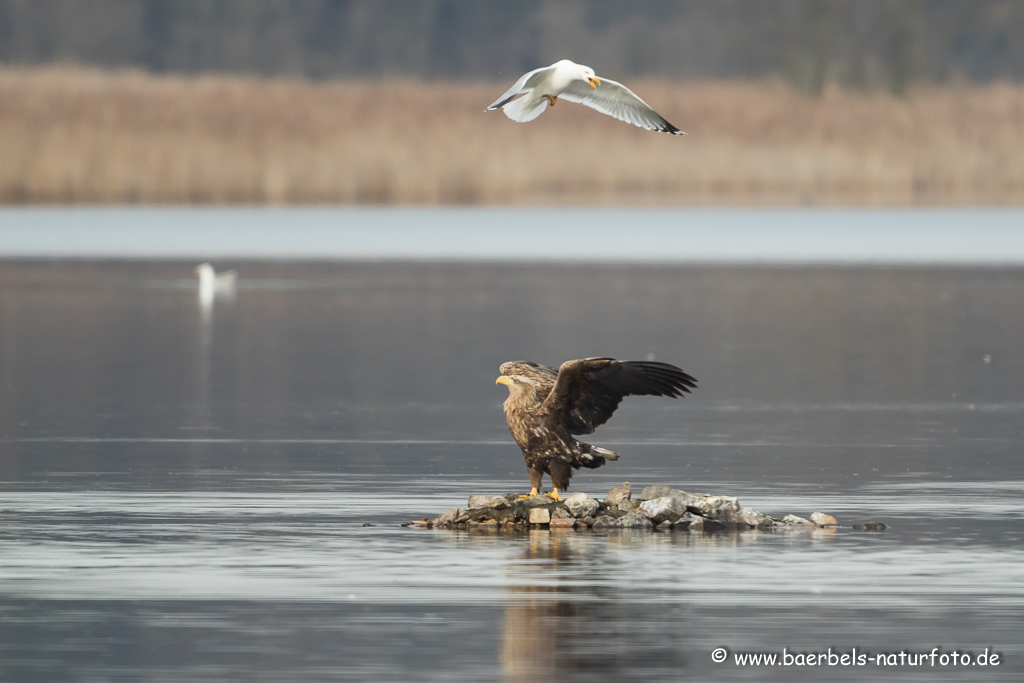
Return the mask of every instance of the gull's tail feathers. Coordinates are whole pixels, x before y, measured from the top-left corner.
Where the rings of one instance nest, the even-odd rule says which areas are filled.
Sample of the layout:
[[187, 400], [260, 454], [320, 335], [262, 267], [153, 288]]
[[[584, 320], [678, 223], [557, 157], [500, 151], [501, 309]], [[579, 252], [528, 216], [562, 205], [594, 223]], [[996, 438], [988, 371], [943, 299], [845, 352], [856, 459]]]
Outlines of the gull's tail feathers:
[[504, 105], [503, 112], [512, 120], [520, 123], [525, 122], [532, 121], [545, 111], [548, 105], [548, 100], [542, 97], [535, 99], [528, 94]]

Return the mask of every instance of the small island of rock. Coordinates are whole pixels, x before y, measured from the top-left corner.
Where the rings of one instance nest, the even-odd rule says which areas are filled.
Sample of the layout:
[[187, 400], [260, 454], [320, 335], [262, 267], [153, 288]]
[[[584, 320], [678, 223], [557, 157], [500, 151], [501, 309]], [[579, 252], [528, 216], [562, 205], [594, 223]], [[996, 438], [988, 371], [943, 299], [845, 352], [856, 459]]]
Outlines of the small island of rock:
[[[698, 532], [807, 527], [812, 528], [837, 527], [839, 522], [831, 515], [815, 511], [807, 519], [790, 514], [778, 519], [740, 505], [736, 497], [688, 492], [664, 485], [656, 485], [643, 488], [639, 500], [632, 499], [632, 489], [627, 486], [611, 489], [601, 502], [581, 492], [574, 493], [559, 502], [543, 495], [523, 498], [513, 493], [498, 495], [470, 495], [466, 509], [453, 508], [434, 518], [423, 518], [403, 525], [426, 528], [463, 529], [488, 528], [511, 529], [543, 528], [552, 529], [607, 529], [618, 528], [676, 530]], [[885, 524], [869, 522], [853, 527], [871, 531], [885, 529]]]

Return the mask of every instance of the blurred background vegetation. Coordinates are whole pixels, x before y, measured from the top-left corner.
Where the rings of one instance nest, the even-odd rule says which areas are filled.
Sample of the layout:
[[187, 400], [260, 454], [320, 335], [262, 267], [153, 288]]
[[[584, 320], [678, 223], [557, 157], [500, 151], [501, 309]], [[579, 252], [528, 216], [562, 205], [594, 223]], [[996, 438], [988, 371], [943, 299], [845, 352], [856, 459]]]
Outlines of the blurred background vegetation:
[[483, 0], [0, 0], [0, 61], [13, 65], [70, 62], [108, 67], [140, 67], [157, 72], [196, 73], [209, 70], [267, 76], [299, 75], [315, 79], [357, 78], [500, 79], [567, 57], [623, 77], [649, 76], [677, 79], [742, 79], [782, 76], [807, 91], [820, 91], [828, 81], [855, 87], [880, 87], [901, 93], [911, 82], [1021, 80], [1024, 76], [1024, 3], [1013, 0], [518, 0], [514, 2]]
[[[1024, 1], [1007, 0], [88, 0], [0, 0], [0, 203], [214, 203], [830, 205], [1020, 205], [1024, 198]], [[533, 123], [521, 126], [482, 109], [522, 73], [564, 57], [593, 66], [601, 76], [623, 80], [690, 137], [673, 139], [633, 128], [579, 106], [555, 107]]]

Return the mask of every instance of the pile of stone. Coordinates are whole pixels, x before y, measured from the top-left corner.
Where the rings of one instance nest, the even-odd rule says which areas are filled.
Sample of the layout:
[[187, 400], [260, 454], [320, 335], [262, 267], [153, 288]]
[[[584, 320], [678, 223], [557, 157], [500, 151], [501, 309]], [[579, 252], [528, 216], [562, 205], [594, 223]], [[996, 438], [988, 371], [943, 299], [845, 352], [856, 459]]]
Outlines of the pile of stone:
[[431, 528], [501, 528], [524, 529], [532, 527], [555, 529], [601, 529], [620, 528], [701, 531], [716, 531], [758, 529], [766, 530], [781, 527], [836, 527], [838, 523], [832, 515], [816, 512], [806, 519], [791, 514], [777, 520], [750, 508], [741, 507], [735, 497], [688, 492], [662, 485], [644, 487], [638, 500], [633, 500], [630, 487], [612, 488], [601, 502], [581, 492], [573, 493], [560, 502], [543, 495], [525, 498], [510, 493], [498, 496], [470, 495], [467, 509], [453, 508], [433, 519], [425, 518], [404, 525]]

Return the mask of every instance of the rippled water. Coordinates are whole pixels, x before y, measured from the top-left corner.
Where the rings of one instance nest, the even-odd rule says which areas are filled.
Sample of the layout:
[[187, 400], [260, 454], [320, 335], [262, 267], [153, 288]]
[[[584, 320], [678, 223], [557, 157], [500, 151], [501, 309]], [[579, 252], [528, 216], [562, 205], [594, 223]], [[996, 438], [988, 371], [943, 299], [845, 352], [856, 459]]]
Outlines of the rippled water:
[[[0, 261], [0, 681], [260, 681], [703, 680], [1019, 680], [1024, 672], [1024, 531], [1024, 372], [1024, 270], [941, 267], [758, 267], [383, 263], [239, 263], [238, 292], [201, 309], [188, 263]], [[591, 440], [622, 452], [621, 461], [576, 475], [571, 487], [597, 496], [624, 481], [730, 494], [769, 514], [830, 512], [844, 524], [840, 529], [702, 535], [674, 532], [460, 532], [405, 529], [399, 523], [465, 504], [467, 495], [524, 489], [525, 467], [504, 426], [496, 365], [519, 357], [547, 363], [596, 354], [674, 361], [701, 380], [701, 389], [685, 401], [633, 398]], [[862, 649], [875, 653], [992, 648], [1003, 656], [998, 667], [743, 667], [710, 659], [719, 645], [733, 653]], [[885, 532], [854, 531], [849, 525], [871, 519], [890, 525]]]

